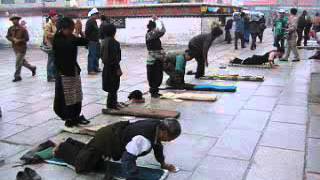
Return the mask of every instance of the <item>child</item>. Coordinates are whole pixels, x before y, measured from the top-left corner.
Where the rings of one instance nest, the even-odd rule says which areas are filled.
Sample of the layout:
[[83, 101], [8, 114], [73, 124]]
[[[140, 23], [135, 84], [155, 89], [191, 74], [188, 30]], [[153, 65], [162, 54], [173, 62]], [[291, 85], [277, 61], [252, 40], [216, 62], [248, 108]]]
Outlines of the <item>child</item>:
[[172, 87], [179, 88], [184, 88], [185, 82], [184, 83], [184, 78], [185, 72], [186, 62], [191, 60], [194, 58], [190, 56], [189, 50], [187, 50], [183, 53], [167, 54], [165, 58], [163, 69], [169, 76], [168, 80], [166, 82], [167, 85]]
[[120, 78], [122, 74], [122, 71], [120, 66], [121, 56], [121, 51], [120, 44], [119, 42], [115, 40], [116, 28], [113, 24], [108, 24], [104, 26], [103, 26], [102, 30], [104, 35], [104, 39], [102, 40], [101, 49], [101, 58], [104, 64], [103, 72], [102, 76], [103, 84], [103, 90], [107, 92], [108, 92], [107, 103], [107, 108], [110, 109], [114, 109], [118, 110], [119, 108], [118, 102], [117, 99], [117, 92], [119, 88], [120, 84]]
[[274, 60], [277, 58], [282, 58], [282, 57], [284, 53], [284, 49], [278, 48], [277, 50], [273, 50], [264, 54], [265, 55], [254, 55], [251, 57], [247, 58], [243, 60], [238, 58], [236, 58], [230, 61], [231, 64], [236, 64], [253, 65], [261, 65], [269, 62], [270, 66], [275, 65]]

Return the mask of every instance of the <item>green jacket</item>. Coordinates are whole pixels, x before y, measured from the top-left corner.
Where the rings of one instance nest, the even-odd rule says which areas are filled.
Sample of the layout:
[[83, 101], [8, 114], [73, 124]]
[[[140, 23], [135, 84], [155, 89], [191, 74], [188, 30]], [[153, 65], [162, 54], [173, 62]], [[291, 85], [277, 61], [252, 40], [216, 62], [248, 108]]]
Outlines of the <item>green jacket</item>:
[[278, 19], [276, 20], [274, 25], [275, 27], [275, 35], [278, 36], [284, 36], [285, 34], [285, 29], [287, 25], [287, 21], [284, 17], [283, 19]]

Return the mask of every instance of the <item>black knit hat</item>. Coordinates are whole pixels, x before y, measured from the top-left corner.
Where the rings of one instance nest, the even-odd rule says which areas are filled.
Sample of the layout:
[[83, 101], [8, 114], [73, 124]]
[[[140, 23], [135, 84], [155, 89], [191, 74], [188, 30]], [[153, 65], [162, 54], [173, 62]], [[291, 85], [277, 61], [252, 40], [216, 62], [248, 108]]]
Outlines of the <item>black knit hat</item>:
[[129, 100], [135, 99], [136, 100], [142, 100], [143, 98], [143, 93], [139, 90], [135, 90], [131, 92], [128, 97]]

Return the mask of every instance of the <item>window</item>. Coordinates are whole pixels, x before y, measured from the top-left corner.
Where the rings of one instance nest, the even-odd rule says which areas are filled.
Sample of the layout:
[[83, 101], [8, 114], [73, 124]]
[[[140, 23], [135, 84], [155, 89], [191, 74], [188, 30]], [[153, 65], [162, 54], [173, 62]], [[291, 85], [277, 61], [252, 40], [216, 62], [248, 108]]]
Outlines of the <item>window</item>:
[[25, 3], [36, 3], [36, 0], [25, 0]]
[[15, 1], [13, 0], [1, 0], [1, 4], [15, 4]]
[[117, 27], [118, 28], [125, 28], [126, 27], [125, 18], [110, 18], [110, 23], [111, 23]]

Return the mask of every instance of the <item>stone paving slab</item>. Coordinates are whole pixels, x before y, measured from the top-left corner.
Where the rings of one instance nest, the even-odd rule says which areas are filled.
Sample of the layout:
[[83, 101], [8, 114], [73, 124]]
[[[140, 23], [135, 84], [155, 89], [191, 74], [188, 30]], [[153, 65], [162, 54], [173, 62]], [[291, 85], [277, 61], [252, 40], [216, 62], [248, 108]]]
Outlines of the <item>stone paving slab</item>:
[[262, 131], [266, 125], [270, 116], [270, 114], [269, 112], [250, 110], [241, 110], [240, 112], [233, 121], [230, 126], [230, 128], [235, 129], [247, 130], [252, 131]]
[[308, 138], [307, 158], [307, 162], [306, 171], [309, 172], [320, 173], [320, 139], [318, 139]]
[[237, 160], [218, 157], [207, 156], [202, 162], [198, 168], [196, 169], [191, 178], [191, 180], [238, 180], [242, 179], [243, 176], [248, 165], [248, 162], [246, 161]]
[[253, 163], [249, 172], [247, 176], [246, 180], [302, 180], [303, 177], [304, 153], [302, 152], [293, 151], [274, 148], [266, 147], [262, 147], [260, 146], [254, 158]]
[[301, 125], [291, 124], [286, 123], [270, 122], [265, 132], [261, 141], [261, 145], [275, 147], [294, 150], [300, 151], [304, 151], [305, 147], [305, 126]]
[[244, 107], [246, 109], [254, 110], [267, 111], [272, 111], [276, 103], [277, 99], [272, 97], [256, 96], [252, 96]]
[[258, 88], [254, 94], [254, 95], [259, 96], [277, 97], [281, 94], [283, 88], [278, 86], [267, 86], [263, 85]]
[[295, 106], [289, 106], [281, 105], [277, 105], [274, 110], [271, 117], [271, 121], [283, 122], [301, 124], [306, 124], [306, 123], [308, 119], [308, 111], [307, 107]]
[[250, 160], [256, 146], [261, 135], [261, 133], [254, 131], [243, 130], [227, 129], [219, 139], [218, 141], [210, 151], [209, 154], [215, 156], [220, 156], [224, 157], [237, 159], [242, 160]]
[[310, 121], [308, 133], [308, 137], [315, 138], [320, 138], [320, 117], [316, 116], [311, 116], [310, 119]]

